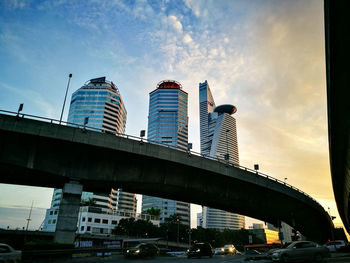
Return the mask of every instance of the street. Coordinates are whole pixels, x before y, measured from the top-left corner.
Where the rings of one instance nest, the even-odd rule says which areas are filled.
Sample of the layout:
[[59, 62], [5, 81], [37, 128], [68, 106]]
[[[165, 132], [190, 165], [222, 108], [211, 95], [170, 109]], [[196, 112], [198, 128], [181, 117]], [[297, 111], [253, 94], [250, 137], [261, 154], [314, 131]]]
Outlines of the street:
[[[162, 256], [154, 258], [138, 259], [132, 259], [126, 258], [121, 255], [113, 255], [115, 256], [103, 257], [88, 257], [76, 258], [69, 260], [59, 260], [51, 261], [49, 262], [60, 263], [109, 263], [113, 262], [124, 263], [145, 263], [143, 262], [152, 263], [163, 263], [167, 262], [176, 263], [207, 263], [212, 262], [221, 263], [231, 262], [233, 263], [246, 262], [269, 263], [274, 262], [270, 260], [254, 260], [246, 261], [243, 255], [217, 255], [212, 258], [205, 257], [201, 258], [194, 258], [188, 259], [184, 256], [172, 257], [168, 257]], [[325, 263], [350, 263], [350, 254], [333, 254], [332, 257], [323, 261]], [[39, 261], [35, 259], [35, 263], [48, 262], [48, 261], [44, 259]], [[34, 261], [23, 261], [23, 263], [28, 263]], [[313, 261], [308, 263], [314, 263]]]

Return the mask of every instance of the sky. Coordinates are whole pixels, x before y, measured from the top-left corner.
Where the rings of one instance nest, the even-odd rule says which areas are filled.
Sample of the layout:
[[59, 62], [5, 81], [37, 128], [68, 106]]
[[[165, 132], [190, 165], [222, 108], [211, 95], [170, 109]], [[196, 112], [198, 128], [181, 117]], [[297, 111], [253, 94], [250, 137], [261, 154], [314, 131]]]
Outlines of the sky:
[[[259, 163], [260, 171], [289, 183], [307, 193], [319, 201], [327, 211], [336, 216], [335, 225], [341, 224], [334, 200], [331, 182], [328, 151], [323, 1], [319, 0], [300, 1], [276, 0], [227, 1], [219, 0], [177, 0], [172, 1], [140, 0], [131, 1], [112, 0], [56, 1], [24, 0], [2, 0], [0, 6], [0, 110], [17, 111], [19, 103], [24, 103], [23, 113], [59, 119], [69, 72], [73, 74], [67, 101], [71, 99], [71, 94], [91, 78], [105, 76], [118, 86], [127, 110], [126, 133], [138, 136], [140, 131], [147, 128], [149, 94], [162, 79], [178, 80], [189, 95], [189, 141], [193, 143], [194, 150], [199, 152], [199, 118], [198, 83], [208, 80], [216, 104], [234, 104], [238, 110], [236, 114], [240, 165], [252, 168], [255, 163]], [[7, 185], [0, 185], [0, 226], [25, 226], [25, 218], [33, 199], [36, 216], [31, 223], [32, 227], [38, 227], [43, 220], [45, 208], [50, 206], [52, 189]], [[196, 220], [195, 213], [200, 211], [200, 206], [193, 206], [192, 223]], [[63, 120], [67, 118], [68, 106], [66, 106]]]

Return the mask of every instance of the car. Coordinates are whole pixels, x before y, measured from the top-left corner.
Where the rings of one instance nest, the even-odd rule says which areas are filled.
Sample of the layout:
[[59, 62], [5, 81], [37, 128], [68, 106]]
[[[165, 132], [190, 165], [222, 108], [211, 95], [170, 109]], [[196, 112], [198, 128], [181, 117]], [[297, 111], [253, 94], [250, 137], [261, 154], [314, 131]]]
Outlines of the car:
[[272, 260], [280, 262], [296, 262], [301, 261], [303, 262], [309, 260], [321, 261], [325, 258], [329, 257], [330, 253], [328, 248], [309, 241], [295, 241], [286, 247], [286, 248], [275, 250], [272, 255]]
[[214, 254], [217, 255], [223, 255], [224, 253], [224, 248], [222, 247], [220, 248], [215, 248], [214, 250]]
[[326, 246], [329, 250], [330, 252], [334, 252], [338, 251], [341, 247], [343, 247], [348, 243], [343, 240], [333, 240], [335, 241], [330, 241], [323, 245]]
[[212, 246], [208, 243], [195, 243], [191, 248], [187, 250], [187, 257], [189, 258], [193, 257], [197, 257], [199, 258], [203, 256], [207, 256], [212, 257], [213, 255], [213, 250]]
[[16, 262], [16, 263], [21, 261], [22, 252], [14, 249], [10, 246], [6, 244], [0, 243], [0, 262]]
[[232, 244], [228, 244], [224, 246], [224, 253], [227, 254], [234, 254], [236, 253], [236, 249], [234, 245]]
[[160, 252], [159, 248], [155, 245], [150, 243], [141, 243], [132, 248], [127, 249], [125, 252], [125, 256], [128, 257], [137, 257], [141, 258], [158, 256]]

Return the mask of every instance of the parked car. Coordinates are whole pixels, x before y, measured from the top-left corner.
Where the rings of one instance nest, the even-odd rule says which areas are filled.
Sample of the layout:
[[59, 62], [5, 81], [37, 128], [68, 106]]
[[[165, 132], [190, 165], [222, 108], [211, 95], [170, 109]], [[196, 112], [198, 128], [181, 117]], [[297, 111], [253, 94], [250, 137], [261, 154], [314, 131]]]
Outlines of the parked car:
[[142, 258], [147, 257], [153, 257], [159, 255], [160, 251], [158, 247], [156, 245], [148, 243], [140, 243], [134, 247], [126, 250], [125, 252], [125, 256], [128, 257], [138, 257]]
[[234, 245], [232, 244], [228, 244], [224, 246], [224, 253], [227, 254], [234, 254], [236, 253], [236, 249]]
[[338, 251], [341, 247], [344, 247], [347, 243], [343, 240], [337, 240], [328, 242], [327, 243], [323, 245], [326, 246], [329, 250], [330, 252], [334, 252]]
[[14, 249], [10, 246], [6, 244], [0, 243], [0, 262], [16, 262], [16, 263], [21, 261], [21, 258], [22, 252]]
[[212, 257], [213, 255], [213, 251], [212, 246], [208, 243], [195, 243], [191, 248], [187, 250], [187, 257], [189, 258], [194, 257], [198, 257], [207, 256]]
[[272, 255], [272, 261], [289, 262], [305, 261], [310, 260], [321, 261], [325, 258], [329, 257], [329, 250], [325, 247], [309, 241], [297, 241], [293, 242], [285, 248], [274, 251]]
[[224, 248], [222, 247], [220, 248], [215, 248], [214, 250], [214, 254], [217, 255], [223, 255], [224, 253]]

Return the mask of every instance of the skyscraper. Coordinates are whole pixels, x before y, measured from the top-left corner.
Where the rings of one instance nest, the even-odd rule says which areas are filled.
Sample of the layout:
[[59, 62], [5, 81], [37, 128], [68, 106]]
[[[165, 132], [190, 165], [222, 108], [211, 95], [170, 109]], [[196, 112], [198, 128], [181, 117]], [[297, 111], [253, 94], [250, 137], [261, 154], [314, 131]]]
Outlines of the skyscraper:
[[[239, 165], [238, 145], [237, 141], [236, 122], [234, 118], [230, 116], [236, 112], [236, 106], [226, 104], [224, 105], [216, 106], [207, 81], [199, 84], [200, 123], [200, 132], [201, 154], [208, 156], [214, 157], [231, 162]], [[232, 229], [239, 229], [244, 228], [245, 221], [244, 216], [220, 210], [207, 207], [203, 207], [203, 228]]]
[[[154, 141], [170, 145], [175, 148], [186, 150], [188, 142], [188, 94], [182, 90], [181, 84], [173, 80], [164, 80], [159, 83], [154, 91], [150, 92], [149, 112], [148, 121], [148, 139]], [[159, 208], [161, 211], [161, 222], [164, 222], [164, 219], [176, 213], [180, 215], [182, 223], [185, 224], [190, 225], [190, 204], [178, 201], [148, 196], [144, 195], [142, 201], [142, 212], [152, 207]]]
[[[122, 99], [118, 89], [113, 82], [107, 81], [105, 77], [101, 77], [90, 80], [72, 94], [68, 118], [68, 123], [73, 123], [83, 125], [86, 119], [88, 121], [87, 126], [97, 128], [106, 131], [116, 133], [125, 133], [127, 113]], [[111, 193], [93, 193], [83, 192], [82, 200], [93, 199], [96, 205], [93, 206], [100, 208], [102, 212], [113, 211], [123, 211], [135, 214], [137, 205], [136, 194], [124, 192], [120, 189], [114, 190], [111, 185]], [[53, 195], [51, 207], [47, 212], [47, 219], [51, 212], [56, 215], [60, 204], [62, 189], [55, 189]], [[44, 229], [54, 230], [56, 226], [50, 226], [44, 225]], [[45, 219], [46, 222], [50, 221]]]

